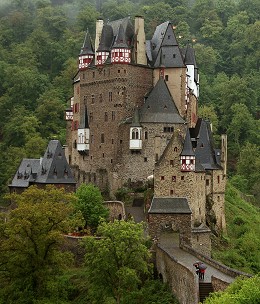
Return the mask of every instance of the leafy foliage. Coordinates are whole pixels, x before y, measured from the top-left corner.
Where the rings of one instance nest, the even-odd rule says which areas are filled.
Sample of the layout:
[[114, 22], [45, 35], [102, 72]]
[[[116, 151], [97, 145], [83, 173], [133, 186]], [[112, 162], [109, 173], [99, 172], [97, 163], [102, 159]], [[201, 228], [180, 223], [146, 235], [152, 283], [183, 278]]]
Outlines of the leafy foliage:
[[77, 189], [76, 194], [76, 195], [78, 199], [75, 204], [75, 209], [81, 212], [84, 218], [85, 222], [85, 226], [88, 226], [95, 229], [98, 225], [100, 223], [101, 219], [106, 219], [108, 216], [109, 212], [107, 208], [103, 205], [103, 198], [101, 193], [99, 189], [92, 184], [81, 184], [79, 188]]
[[[0, 223], [0, 249], [1, 253], [0, 270], [0, 279], [1, 285], [0, 298], [4, 299], [6, 303], [13, 303], [18, 300], [21, 303], [33, 303], [33, 300], [41, 299], [50, 296], [62, 299], [62, 293], [58, 293], [58, 284], [56, 280], [57, 276], [68, 264], [72, 262], [72, 256], [67, 252], [61, 252], [61, 246], [64, 241], [63, 233], [69, 231], [73, 227], [78, 224], [78, 220], [70, 217], [73, 211], [71, 203], [76, 197], [72, 194], [68, 194], [62, 189], [58, 189], [51, 186], [45, 190], [32, 186], [21, 194], [11, 194], [12, 203], [18, 206], [9, 213], [7, 220]], [[2, 220], [6, 215], [2, 214]]]
[[223, 238], [218, 241], [213, 249], [213, 258], [222, 262], [228, 266], [249, 273], [257, 274], [260, 270], [260, 259], [259, 255], [260, 245], [260, 222], [259, 209], [241, 198], [241, 193], [228, 182], [226, 194], [226, 206], [225, 206], [227, 226], [227, 232], [228, 238]]
[[150, 267], [149, 262], [150, 254], [145, 244], [145, 239], [142, 224], [136, 224], [131, 221], [127, 222], [117, 220], [113, 223], [101, 223], [98, 228], [97, 235], [101, 237], [100, 239], [92, 238], [88, 238], [84, 239], [84, 243], [86, 250], [85, 260], [86, 266], [86, 273], [91, 286], [90, 292], [93, 298], [98, 302], [104, 302], [104, 299], [111, 297], [115, 299], [117, 303], [123, 303], [128, 294], [135, 291], [138, 291], [138, 287], [142, 285], [144, 281], [150, 274]]
[[220, 292], [214, 293], [207, 299], [202, 303], [209, 304], [243, 304], [250, 303], [255, 304], [259, 303], [260, 295], [260, 278], [258, 274], [256, 276], [248, 279], [244, 278], [239, 278], [228, 287], [224, 292]]

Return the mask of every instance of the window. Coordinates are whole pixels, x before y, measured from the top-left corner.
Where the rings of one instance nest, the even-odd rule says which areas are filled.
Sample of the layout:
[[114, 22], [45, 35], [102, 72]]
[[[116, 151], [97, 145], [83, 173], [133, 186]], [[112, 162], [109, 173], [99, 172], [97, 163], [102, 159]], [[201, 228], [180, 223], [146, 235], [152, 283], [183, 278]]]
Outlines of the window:
[[94, 137], [95, 136], [91, 135], [90, 142], [93, 143], [94, 143]]
[[102, 133], [101, 136], [101, 143], [104, 143], [105, 141], [104, 137], [104, 133]]
[[115, 111], [112, 111], [112, 121], [116, 120], [115, 119]]
[[174, 191], [172, 190], [170, 190], [170, 195], [173, 195], [174, 193]]
[[92, 75], [94, 79], [95, 77], [95, 72], [93, 70], [93, 74]]
[[91, 96], [91, 103], [94, 104], [95, 100], [95, 95], [93, 93]]
[[90, 112], [89, 115], [89, 121], [92, 122], [93, 120], [93, 112]]
[[113, 159], [111, 159], [111, 163], [113, 163]]
[[99, 95], [99, 102], [102, 102], [103, 101], [103, 97], [102, 93], [100, 94]]
[[178, 150], [176, 146], [174, 149], [174, 152], [177, 152]]
[[164, 180], [164, 176], [161, 176], [161, 180]]
[[139, 134], [138, 129], [134, 128], [132, 131], [132, 139], [139, 139]]
[[181, 176], [181, 180], [184, 180], [184, 176]]
[[109, 92], [109, 102], [112, 102], [112, 92]]
[[146, 141], [148, 138], [148, 132], [146, 130], [144, 134]]
[[167, 75], [165, 75], [165, 81], [168, 81], [169, 80], [169, 76]]
[[114, 144], [114, 139], [111, 139], [111, 144]]
[[174, 160], [170, 160], [170, 166], [174, 166]]
[[[163, 132], [168, 133], [168, 132], [171, 133], [175, 130], [174, 129], [173, 127], [164, 127]], [[167, 108], [167, 107], [166, 106], [166, 108]]]
[[176, 54], [173, 54], [173, 58], [176, 58]]
[[159, 158], [158, 154], [156, 152], [155, 159], [156, 163], [157, 162]]
[[88, 103], [87, 102], [87, 98], [86, 94], [83, 98], [84, 104]]
[[106, 121], [108, 121], [108, 114], [109, 113], [105, 112], [104, 119]]
[[176, 182], [176, 176], [172, 176], [172, 182]]
[[168, 35], [168, 39], [172, 38], [171, 37], [171, 35]]
[[[120, 69], [118, 69], [118, 73], [120, 73]], [[121, 54], [121, 53], [120, 52], [120, 54]]]
[[218, 185], [220, 182], [220, 176], [218, 174], [217, 179]]
[[147, 162], [147, 157], [144, 157], [144, 162]]

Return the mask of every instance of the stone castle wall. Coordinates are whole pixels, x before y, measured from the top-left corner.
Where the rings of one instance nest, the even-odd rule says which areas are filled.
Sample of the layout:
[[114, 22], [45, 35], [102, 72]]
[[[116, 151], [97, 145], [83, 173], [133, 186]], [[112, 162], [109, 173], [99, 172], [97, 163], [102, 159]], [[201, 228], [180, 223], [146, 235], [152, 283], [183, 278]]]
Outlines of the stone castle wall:
[[168, 284], [171, 290], [176, 296], [178, 299], [180, 304], [193, 304], [199, 302], [199, 290], [197, 281], [195, 273], [188, 269], [183, 265], [168, 254], [161, 248], [157, 246], [156, 249], [156, 265], [159, 276], [162, 276], [164, 282]]

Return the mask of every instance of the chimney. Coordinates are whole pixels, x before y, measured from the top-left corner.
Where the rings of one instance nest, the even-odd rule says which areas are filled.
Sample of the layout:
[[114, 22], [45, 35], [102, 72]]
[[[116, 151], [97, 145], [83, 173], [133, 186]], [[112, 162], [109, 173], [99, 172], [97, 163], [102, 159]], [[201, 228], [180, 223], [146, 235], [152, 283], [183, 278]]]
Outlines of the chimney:
[[104, 23], [103, 19], [100, 18], [96, 20], [96, 28], [95, 45], [95, 63], [96, 65], [96, 60], [97, 50], [99, 46], [101, 35]]
[[135, 46], [135, 59], [137, 64], [147, 65], [146, 50], [146, 41], [144, 27], [144, 18], [141, 16], [135, 16], [135, 39], [136, 37]]

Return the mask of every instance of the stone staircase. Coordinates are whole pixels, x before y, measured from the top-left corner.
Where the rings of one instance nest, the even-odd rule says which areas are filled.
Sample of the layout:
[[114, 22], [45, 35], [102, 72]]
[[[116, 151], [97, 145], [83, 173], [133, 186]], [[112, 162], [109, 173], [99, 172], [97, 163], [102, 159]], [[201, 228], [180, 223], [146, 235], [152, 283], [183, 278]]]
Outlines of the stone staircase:
[[213, 292], [213, 290], [212, 283], [210, 282], [199, 282], [199, 290], [200, 302], [202, 302], [206, 299], [205, 298], [209, 296], [209, 293]]

